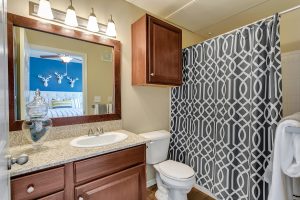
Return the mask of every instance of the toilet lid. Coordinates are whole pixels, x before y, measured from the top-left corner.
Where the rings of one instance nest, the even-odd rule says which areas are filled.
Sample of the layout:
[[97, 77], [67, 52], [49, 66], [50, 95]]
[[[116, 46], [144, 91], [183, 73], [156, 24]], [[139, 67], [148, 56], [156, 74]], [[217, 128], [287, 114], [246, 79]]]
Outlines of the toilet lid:
[[172, 160], [168, 160], [158, 164], [159, 168], [162, 174], [168, 177], [176, 179], [186, 179], [191, 177], [195, 174], [193, 169], [190, 167], [182, 163], [177, 162]]

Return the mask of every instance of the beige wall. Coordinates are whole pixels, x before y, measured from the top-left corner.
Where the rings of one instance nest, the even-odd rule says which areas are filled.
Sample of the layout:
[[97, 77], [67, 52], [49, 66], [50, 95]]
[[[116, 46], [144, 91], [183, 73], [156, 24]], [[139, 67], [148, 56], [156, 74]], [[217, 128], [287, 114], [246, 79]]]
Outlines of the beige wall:
[[[99, 21], [106, 24], [110, 14], [112, 14], [117, 27], [117, 39], [121, 41], [121, 56], [122, 100], [122, 112], [123, 128], [137, 133], [161, 129], [169, 129], [169, 88], [151, 87], [135, 87], [131, 86], [131, 24], [145, 14], [145, 11], [128, 3], [123, 0], [74, 0], [73, 3], [78, 15], [87, 18], [93, 6]], [[9, 12], [24, 16], [28, 16], [28, 0], [8, 0], [8, 10]], [[202, 38], [188, 31], [183, 30], [183, 46], [188, 46], [197, 43], [202, 40]], [[52, 6], [54, 8], [65, 11], [70, 1], [55, 0], [51, 0]]]
[[296, 50], [300, 50], [300, 28], [299, 24], [300, 14], [300, 9], [299, 9], [288, 13], [281, 16], [281, 50], [284, 52], [292, 51]]
[[299, 91], [300, 85], [300, 71], [299, 67], [300, 59], [300, 50], [296, 51], [294, 51], [282, 54], [282, 73], [283, 79], [282, 83], [283, 93], [283, 115], [286, 116], [290, 115], [296, 112], [300, 112], [300, 89]]
[[[101, 45], [97, 45], [93, 43], [84, 42], [79, 40], [71, 39], [51, 34], [26, 29], [27, 37], [30, 44], [44, 47], [53, 48], [60, 50], [66, 53], [85, 54], [87, 62], [86, 70], [87, 74], [87, 92], [87, 106], [88, 104], [87, 110], [88, 114], [93, 114], [93, 110], [91, 106], [94, 104], [94, 96], [101, 96], [101, 103], [109, 103], [108, 98], [113, 96], [113, 63], [104, 61], [101, 58], [102, 55], [108, 52], [112, 52], [112, 48]], [[68, 68], [69, 71], [73, 69]]]
[[281, 26], [281, 37], [282, 63], [282, 74], [283, 78], [282, 82], [283, 94], [283, 115], [285, 116], [290, 115], [296, 112], [300, 112], [300, 70], [299, 66], [300, 62], [300, 28], [299, 24], [300, 14], [300, 9], [288, 13], [281, 16], [281, 22], [280, 20]]

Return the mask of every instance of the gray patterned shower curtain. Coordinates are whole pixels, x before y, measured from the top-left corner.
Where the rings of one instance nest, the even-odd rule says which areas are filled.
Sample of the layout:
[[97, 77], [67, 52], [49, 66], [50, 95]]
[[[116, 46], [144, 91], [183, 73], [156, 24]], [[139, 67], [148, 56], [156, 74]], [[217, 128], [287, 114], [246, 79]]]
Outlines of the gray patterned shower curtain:
[[263, 20], [196, 45], [183, 49], [183, 85], [172, 89], [171, 96], [171, 141], [169, 151], [169, 158], [189, 165], [196, 171], [197, 184], [211, 191], [220, 200], [267, 200], [268, 186], [263, 179], [264, 171], [269, 161], [276, 127], [282, 116], [282, 83], [278, 14], [269, 19]]

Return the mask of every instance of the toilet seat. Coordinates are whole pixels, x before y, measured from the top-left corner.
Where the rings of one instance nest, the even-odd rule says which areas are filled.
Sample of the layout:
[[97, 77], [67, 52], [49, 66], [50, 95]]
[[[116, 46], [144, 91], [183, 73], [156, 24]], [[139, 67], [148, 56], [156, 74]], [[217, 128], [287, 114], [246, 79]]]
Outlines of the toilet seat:
[[177, 162], [172, 160], [168, 160], [158, 164], [158, 166], [160, 173], [166, 177], [170, 178], [174, 180], [181, 181], [185, 181], [194, 177], [195, 173], [193, 169], [190, 167], [182, 163]]

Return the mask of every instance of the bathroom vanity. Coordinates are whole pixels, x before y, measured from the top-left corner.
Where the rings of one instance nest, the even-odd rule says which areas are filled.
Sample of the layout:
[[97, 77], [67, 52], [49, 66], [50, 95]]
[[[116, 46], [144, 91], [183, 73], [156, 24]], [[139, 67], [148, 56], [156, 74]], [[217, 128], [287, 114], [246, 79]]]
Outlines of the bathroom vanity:
[[116, 144], [93, 148], [79, 148], [73, 147], [69, 144], [72, 138], [50, 141], [45, 143], [45, 148], [38, 152], [33, 152], [29, 145], [9, 149], [14, 155], [22, 151], [29, 152], [29, 162], [22, 166], [14, 165], [11, 171], [11, 192], [13, 200], [28, 199], [58, 200], [63, 199], [68, 200], [79, 199], [77, 200], [92, 199], [107, 199], [142, 200], [146, 198], [146, 189], [145, 166], [146, 157], [145, 154], [147, 140], [135, 134], [125, 131], [121, 131], [129, 135], [127, 139]]

